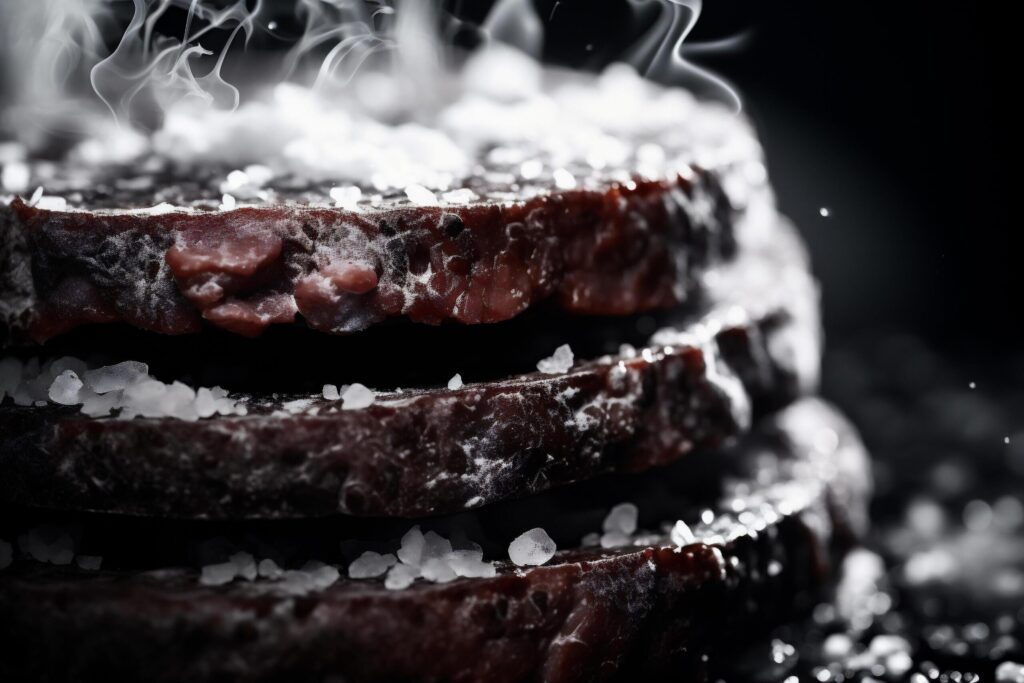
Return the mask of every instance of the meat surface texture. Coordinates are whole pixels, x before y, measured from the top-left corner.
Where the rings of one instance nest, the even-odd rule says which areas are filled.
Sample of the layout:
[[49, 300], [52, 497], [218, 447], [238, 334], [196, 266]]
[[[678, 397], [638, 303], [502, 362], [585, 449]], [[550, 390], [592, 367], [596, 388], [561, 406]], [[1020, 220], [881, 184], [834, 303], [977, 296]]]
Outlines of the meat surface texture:
[[166, 212], [87, 210], [53, 211], [31, 207], [17, 198], [0, 210], [0, 343], [42, 342], [82, 325], [119, 322], [162, 334], [198, 333], [205, 323], [246, 336], [258, 335], [270, 325], [303, 322], [313, 329], [337, 335], [359, 331], [385, 319], [403, 317], [419, 323], [487, 323], [511, 319], [543, 300], [569, 313], [619, 315], [668, 308], [692, 299], [705, 269], [729, 257], [733, 250], [729, 202], [712, 173], [696, 171], [667, 179], [607, 183], [603, 187], [564, 191], [556, 188], [522, 201], [485, 200], [452, 206], [418, 206], [401, 197], [367, 209], [267, 204], [222, 211], [183, 206]]
[[746, 476], [727, 488], [709, 523], [692, 520], [694, 540], [678, 547], [658, 532], [619, 548], [562, 550], [545, 566], [524, 569], [502, 564], [494, 578], [458, 579], [444, 585], [417, 582], [405, 590], [386, 590], [381, 580], [340, 580], [325, 589], [296, 594], [267, 579], [216, 587], [201, 586], [193, 570], [83, 572], [18, 561], [0, 576], [0, 636], [8, 653], [0, 660], [0, 673], [13, 680], [231, 680], [462, 681], [558, 681], [634, 680], [642, 675], [688, 680], [707, 680], [724, 659], [761, 631], [809, 609], [821, 597], [838, 558], [863, 527], [870, 482], [865, 453], [848, 425], [827, 406], [805, 400], [762, 424], [757, 441], [731, 452], [746, 464]]
[[820, 354], [816, 291], [791, 233], [780, 224], [764, 247], [751, 246], [742, 257], [713, 273], [709, 309], [678, 326], [657, 332], [646, 347], [578, 363], [559, 374], [533, 373], [459, 387], [379, 393], [370, 406], [354, 411], [321, 397], [243, 396], [249, 414], [188, 422], [172, 418], [88, 418], [66, 407], [0, 406], [0, 501], [29, 505], [178, 517], [239, 518], [319, 516], [333, 514], [410, 517], [441, 514], [534, 493], [608, 472], [639, 471], [673, 461], [694, 450], [714, 447], [747, 431], [752, 417], [782, 406], [814, 388]]

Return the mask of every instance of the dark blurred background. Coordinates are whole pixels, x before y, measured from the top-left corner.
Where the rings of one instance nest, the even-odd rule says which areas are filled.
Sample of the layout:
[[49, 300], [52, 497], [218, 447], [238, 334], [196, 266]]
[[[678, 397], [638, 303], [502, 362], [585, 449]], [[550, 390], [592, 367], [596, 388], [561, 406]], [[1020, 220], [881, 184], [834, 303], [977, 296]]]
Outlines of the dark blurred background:
[[[1002, 3], [941, 0], [864, 3], [811, 0], [716, 0], [707, 3], [690, 40], [700, 42], [746, 34], [740, 48], [690, 58], [734, 83], [762, 135], [771, 176], [783, 210], [796, 221], [810, 244], [816, 271], [823, 284], [826, 323], [831, 342], [841, 344], [866, 331], [899, 330], [918, 334], [953, 353], [982, 354], [1019, 349], [1024, 284], [1011, 241], [1010, 210], [1016, 206], [1018, 162], [1010, 157], [1019, 137], [1013, 84], [1019, 83], [1013, 26]], [[594, 59], [586, 44], [616, 52], [638, 2], [583, 0], [538, 0], [536, 4], [548, 26], [547, 57], [580, 66]], [[823, 206], [831, 212], [827, 219], [818, 214]]]

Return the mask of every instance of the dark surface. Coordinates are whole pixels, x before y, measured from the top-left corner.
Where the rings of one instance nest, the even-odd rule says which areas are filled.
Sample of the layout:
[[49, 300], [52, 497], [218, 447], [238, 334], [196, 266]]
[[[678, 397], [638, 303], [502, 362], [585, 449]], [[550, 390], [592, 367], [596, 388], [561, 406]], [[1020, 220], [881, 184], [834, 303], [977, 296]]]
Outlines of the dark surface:
[[[922, 335], [940, 347], [957, 343], [981, 351], [1014, 350], [1024, 319], [1018, 304], [1024, 288], [1024, 270], [1015, 265], [1019, 246], [1015, 217], [1021, 135], [1014, 101], [1018, 59], [1012, 7], [1003, 3], [914, 0], [877, 6], [851, 2], [718, 0], [703, 3], [703, 15], [687, 41], [691, 44], [742, 36], [741, 45], [718, 51], [692, 51], [690, 59], [724, 77], [737, 88], [762, 137], [771, 178], [783, 211], [795, 219], [809, 243], [815, 268], [823, 283], [826, 328], [836, 341], [851, 339], [864, 328], [892, 328]], [[659, 3], [607, 0], [599, 12], [590, 0], [539, 0], [536, 4], [548, 30], [546, 56], [576, 65], [591, 65], [620, 56]], [[830, 218], [819, 216], [821, 206], [830, 208]], [[633, 7], [645, 9], [645, 21]]]

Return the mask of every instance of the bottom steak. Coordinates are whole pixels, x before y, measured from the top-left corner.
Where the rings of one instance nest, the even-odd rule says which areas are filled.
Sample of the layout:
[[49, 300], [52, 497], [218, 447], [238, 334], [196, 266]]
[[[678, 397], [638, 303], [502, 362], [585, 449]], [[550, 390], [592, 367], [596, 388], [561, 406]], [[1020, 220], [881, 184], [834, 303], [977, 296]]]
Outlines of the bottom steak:
[[[668, 535], [671, 522], [613, 548], [584, 547], [560, 552], [545, 566], [521, 569], [501, 562], [493, 578], [459, 579], [443, 584], [418, 582], [403, 590], [387, 590], [379, 579], [343, 580], [297, 593], [276, 582], [261, 579], [218, 586], [201, 586], [194, 569], [131, 571], [117, 568], [95, 572], [50, 567], [19, 558], [0, 577], [0, 680], [109, 681], [552, 681], [638, 680], [641, 675], [703, 681], [751, 635], [808, 609], [823, 596], [836, 560], [863, 529], [870, 486], [868, 464], [860, 443], [844, 420], [818, 401], [804, 400], [765, 420], [740, 446], [707, 459], [718, 467], [719, 499], [711, 508], [695, 512], [695, 487], [679, 493], [679, 511], [693, 533]], [[687, 479], [668, 473], [623, 482], [623, 496], [646, 493], [635, 487]], [[666, 469], [697, 467], [696, 455]], [[467, 526], [480, 511], [461, 514]]]

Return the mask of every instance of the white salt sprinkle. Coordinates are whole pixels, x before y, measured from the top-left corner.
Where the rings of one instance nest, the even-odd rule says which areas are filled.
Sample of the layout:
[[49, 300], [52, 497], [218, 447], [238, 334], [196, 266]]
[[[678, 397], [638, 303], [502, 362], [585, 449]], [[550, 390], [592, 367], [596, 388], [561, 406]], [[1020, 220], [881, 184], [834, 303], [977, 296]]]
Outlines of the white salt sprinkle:
[[670, 532], [670, 540], [675, 546], [680, 547], [690, 545], [696, 542], [696, 538], [691, 529], [684, 521], [678, 519], [675, 523]]
[[395, 556], [389, 553], [383, 555], [373, 551], [366, 551], [350, 564], [348, 570], [348, 576], [353, 579], [361, 579], [372, 578], [384, 575], [388, 569], [396, 564], [397, 560]]
[[483, 553], [479, 550], [455, 550], [447, 555], [445, 559], [448, 565], [457, 576], [472, 578], [488, 578], [496, 575], [495, 563], [482, 561]]
[[206, 565], [202, 567], [199, 581], [201, 585], [208, 586], [218, 586], [225, 585], [233, 581], [236, 577], [236, 569], [233, 563], [228, 562]]
[[79, 568], [88, 571], [95, 571], [99, 570], [102, 564], [102, 557], [98, 556], [80, 555], [75, 558], [75, 562]]
[[365, 408], [373, 404], [375, 400], [376, 395], [374, 391], [359, 383], [356, 383], [349, 386], [341, 396], [343, 402], [342, 407], [343, 410], [355, 410]]
[[544, 564], [554, 556], [557, 546], [544, 529], [540, 528], [534, 528], [522, 534], [512, 541], [508, 549], [509, 556], [512, 562], [518, 566], [539, 566]]
[[71, 563], [74, 557], [74, 540], [68, 533], [58, 527], [46, 526], [40, 526], [32, 529], [18, 537], [18, 546], [22, 552], [38, 562], [60, 565], [67, 565]]
[[622, 503], [613, 507], [604, 520], [602, 526], [603, 531], [607, 532], [616, 531], [629, 535], [634, 533], [637, 529], [638, 511], [637, 506], [631, 503]]
[[426, 580], [437, 583], [447, 583], [458, 577], [455, 572], [443, 558], [432, 558], [425, 561], [421, 569], [421, 576]]
[[477, 198], [477, 194], [468, 188], [464, 188], [447, 192], [442, 195], [442, 199], [447, 203], [454, 204], [466, 204], [473, 201]]
[[75, 372], [71, 370], [65, 370], [56, 377], [48, 390], [48, 397], [53, 402], [62, 405], [75, 405], [81, 403], [80, 398], [80, 392], [84, 385]]
[[435, 194], [422, 185], [416, 184], [412, 184], [405, 187], [405, 193], [409, 200], [418, 205], [436, 205], [438, 201]]
[[99, 395], [112, 391], [124, 389], [140, 379], [148, 376], [148, 368], [146, 364], [134, 361], [125, 361], [114, 365], [102, 367], [86, 371], [83, 375], [83, 379], [87, 387]]
[[425, 539], [418, 525], [416, 525], [403, 535], [397, 555], [401, 562], [412, 567], [417, 567], [420, 565], [425, 545]]
[[3, 166], [2, 174], [0, 172], [0, 185], [7, 191], [13, 193], [20, 193], [25, 192], [28, 188], [30, 180], [30, 170], [28, 166], [22, 162], [16, 161], [11, 161]]
[[229, 211], [235, 209], [237, 205], [236, 199], [233, 195], [224, 193], [222, 196], [221, 202], [218, 208], [222, 211]]
[[447, 386], [448, 390], [459, 390], [464, 386], [463, 381], [461, 375], [457, 373], [448, 381]]
[[350, 209], [354, 209], [362, 197], [362, 193], [359, 187], [350, 186], [344, 187], [334, 187], [329, 191], [329, 195], [337, 207]]
[[1024, 683], [1024, 664], [1011, 661], [1004, 661], [996, 667], [995, 676], [996, 683]]
[[563, 344], [556, 349], [552, 356], [541, 360], [537, 364], [537, 369], [544, 374], [562, 374], [569, 371], [573, 367], [574, 357], [573, 352], [568, 344]]
[[322, 389], [322, 395], [325, 400], [335, 401], [340, 399], [340, 395], [337, 386], [332, 384], [325, 384]]
[[278, 579], [283, 575], [283, 571], [277, 563], [273, 559], [267, 558], [260, 561], [257, 566], [257, 573], [259, 577], [274, 580]]
[[400, 563], [395, 565], [389, 570], [385, 580], [385, 587], [390, 590], [399, 590], [404, 589], [411, 585], [419, 575], [419, 570], [415, 567]]

